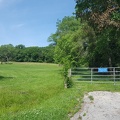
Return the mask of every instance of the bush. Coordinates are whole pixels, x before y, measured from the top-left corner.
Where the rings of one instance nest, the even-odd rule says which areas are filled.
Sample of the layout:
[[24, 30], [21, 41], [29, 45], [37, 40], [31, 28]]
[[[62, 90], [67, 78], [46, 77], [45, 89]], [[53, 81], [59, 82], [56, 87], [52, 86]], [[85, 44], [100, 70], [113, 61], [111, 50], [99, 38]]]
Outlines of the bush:
[[68, 77], [66, 77], [65, 80], [65, 88], [71, 88], [73, 84], [72, 79]]

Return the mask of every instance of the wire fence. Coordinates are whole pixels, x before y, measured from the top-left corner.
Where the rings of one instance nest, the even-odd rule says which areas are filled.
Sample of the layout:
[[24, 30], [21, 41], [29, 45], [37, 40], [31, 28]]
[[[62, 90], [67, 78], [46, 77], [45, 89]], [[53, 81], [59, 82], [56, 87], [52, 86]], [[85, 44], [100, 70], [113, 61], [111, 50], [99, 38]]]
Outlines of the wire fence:
[[69, 77], [73, 78], [71, 79], [74, 80], [76, 82], [90, 82], [91, 84], [94, 83], [113, 83], [115, 85], [120, 85], [120, 67], [108, 67], [104, 68], [73, 68], [69, 69], [68, 76]]

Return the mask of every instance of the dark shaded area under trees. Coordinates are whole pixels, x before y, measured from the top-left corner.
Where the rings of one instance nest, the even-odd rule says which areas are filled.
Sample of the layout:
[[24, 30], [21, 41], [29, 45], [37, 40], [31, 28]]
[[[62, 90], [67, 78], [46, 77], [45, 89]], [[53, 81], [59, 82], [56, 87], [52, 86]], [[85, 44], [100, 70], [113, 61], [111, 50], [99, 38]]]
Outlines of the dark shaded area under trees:
[[120, 0], [76, 0], [76, 8], [75, 6], [76, 12], [76, 17], [81, 19], [82, 22], [87, 22], [88, 24], [94, 31], [96, 39], [91, 41], [89, 44], [88, 51], [88, 56], [89, 66], [94, 67], [103, 67], [107, 66], [111, 67], [114, 66], [118, 66], [120, 63], [120, 23]]

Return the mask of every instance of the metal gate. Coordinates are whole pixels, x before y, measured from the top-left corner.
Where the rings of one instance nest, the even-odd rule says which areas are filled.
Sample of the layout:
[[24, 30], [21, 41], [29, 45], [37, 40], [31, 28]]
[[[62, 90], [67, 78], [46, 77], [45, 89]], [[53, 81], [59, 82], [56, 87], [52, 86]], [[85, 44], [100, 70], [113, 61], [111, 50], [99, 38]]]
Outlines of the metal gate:
[[103, 67], [101, 68], [73, 68], [69, 69], [69, 71], [68, 76], [72, 78], [72, 80], [74, 80], [76, 82], [83, 82], [98, 83], [114, 83], [112, 84], [117, 85], [119, 84], [120, 86], [120, 67]]

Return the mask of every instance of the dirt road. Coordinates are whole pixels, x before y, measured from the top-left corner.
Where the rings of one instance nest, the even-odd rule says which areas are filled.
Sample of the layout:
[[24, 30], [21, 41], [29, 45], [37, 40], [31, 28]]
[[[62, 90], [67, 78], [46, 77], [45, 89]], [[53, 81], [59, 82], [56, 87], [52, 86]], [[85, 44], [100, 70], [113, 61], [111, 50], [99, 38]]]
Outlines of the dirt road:
[[120, 92], [115, 92], [115, 93], [104, 91], [94, 91], [96, 92], [91, 92], [84, 96], [84, 101], [83, 108], [70, 119], [71, 120], [120, 120]]

